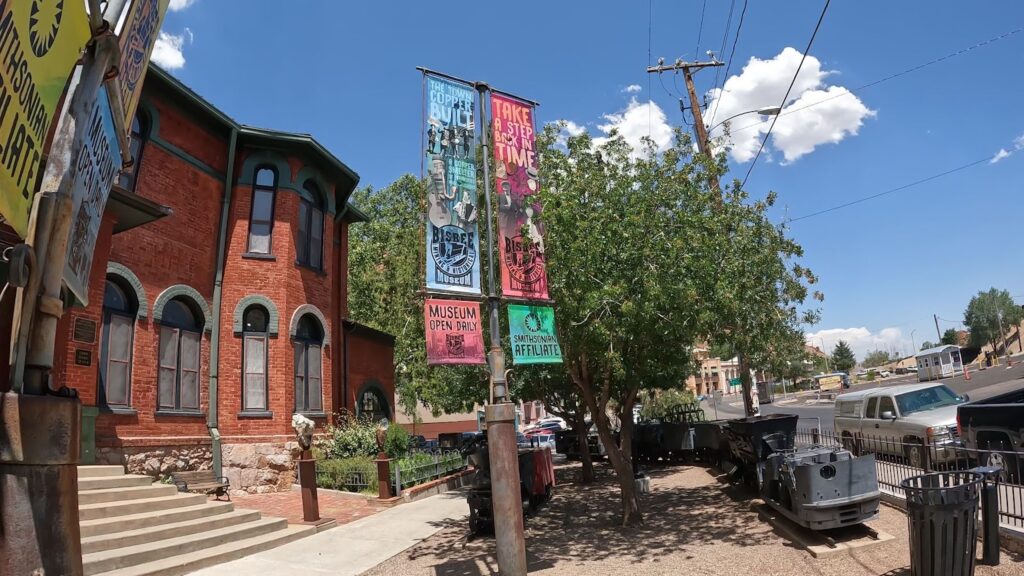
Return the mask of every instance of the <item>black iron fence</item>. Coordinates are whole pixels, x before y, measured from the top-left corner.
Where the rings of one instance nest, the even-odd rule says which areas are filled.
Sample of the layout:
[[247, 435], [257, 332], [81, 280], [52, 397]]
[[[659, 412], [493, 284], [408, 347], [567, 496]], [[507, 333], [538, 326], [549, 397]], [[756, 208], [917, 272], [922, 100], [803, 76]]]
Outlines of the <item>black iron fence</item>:
[[880, 490], [901, 498], [906, 497], [900, 483], [905, 479], [929, 472], [947, 470], [966, 470], [981, 466], [998, 466], [1001, 470], [998, 477], [1000, 523], [1024, 528], [1024, 482], [1017, 452], [1008, 451], [971, 449], [963, 445], [952, 431], [929, 442], [922, 442], [862, 434], [839, 436], [834, 431], [800, 427], [796, 434], [796, 445], [800, 447], [816, 445], [845, 448], [857, 455], [874, 454]]
[[392, 460], [391, 465], [392, 482], [395, 488], [395, 495], [400, 495], [402, 490], [441, 478], [465, 468], [468, 460], [459, 451], [453, 450], [447, 451], [421, 452], [414, 452], [405, 457]]

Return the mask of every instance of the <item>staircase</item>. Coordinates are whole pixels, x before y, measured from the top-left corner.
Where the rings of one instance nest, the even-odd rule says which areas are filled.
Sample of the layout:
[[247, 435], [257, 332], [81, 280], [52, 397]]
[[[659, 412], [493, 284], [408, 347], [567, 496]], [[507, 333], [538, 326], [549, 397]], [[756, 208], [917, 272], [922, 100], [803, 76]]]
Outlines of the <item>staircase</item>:
[[154, 483], [150, 476], [125, 475], [122, 466], [80, 466], [78, 470], [79, 508], [84, 574], [110, 576], [179, 575], [274, 547], [317, 532], [315, 526], [289, 525], [283, 518], [262, 518], [258, 511], [236, 510], [231, 502], [209, 501], [205, 495], [179, 493], [174, 485]]

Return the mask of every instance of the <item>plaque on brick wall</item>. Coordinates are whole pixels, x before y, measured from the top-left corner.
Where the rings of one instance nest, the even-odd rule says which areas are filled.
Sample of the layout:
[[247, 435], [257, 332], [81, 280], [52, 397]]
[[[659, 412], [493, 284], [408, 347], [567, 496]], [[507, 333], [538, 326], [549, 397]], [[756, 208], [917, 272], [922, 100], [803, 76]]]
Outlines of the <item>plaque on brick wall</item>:
[[83, 317], [76, 317], [74, 321], [72, 340], [77, 342], [93, 344], [96, 340], [97, 322]]
[[75, 349], [75, 364], [81, 366], [91, 366], [91, 351], [84, 349]]

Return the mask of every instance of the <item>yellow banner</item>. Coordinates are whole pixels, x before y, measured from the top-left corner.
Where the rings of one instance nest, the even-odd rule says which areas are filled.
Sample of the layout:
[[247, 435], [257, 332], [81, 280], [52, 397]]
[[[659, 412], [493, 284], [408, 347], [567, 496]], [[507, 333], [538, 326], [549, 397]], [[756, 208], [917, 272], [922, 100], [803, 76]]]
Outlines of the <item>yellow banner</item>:
[[82, 0], [0, 0], [0, 213], [22, 238], [26, 237], [32, 201], [41, 172], [41, 162], [46, 149], [51, 126], [58, 112], [57, 106], [75, 64], [90, 35], [88, 20]]
[[130, 132], [152, 50], [161, 27], [162, 21], [168, 7], [169, 0], [133, 0], [124, 22], [120, 35], [121, 59], [119, 69], [119, 77], [121, 97], [125, 113], [125, 128]]

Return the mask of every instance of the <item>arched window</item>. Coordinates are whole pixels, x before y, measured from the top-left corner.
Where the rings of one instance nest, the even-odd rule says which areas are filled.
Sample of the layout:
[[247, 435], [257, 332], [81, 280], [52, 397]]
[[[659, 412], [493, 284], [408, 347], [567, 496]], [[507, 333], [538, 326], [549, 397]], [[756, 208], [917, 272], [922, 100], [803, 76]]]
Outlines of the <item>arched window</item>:
[[137, 306], [134, 298], [114, 280], [108, 277], [106, 281], [102, 313], [103, 317], [98, 385], [99, 405], [114, 408], [128, 408], [131, 403], [131, 373], [134, 330]]
[[383, 419], [390, 419], [390, 406], [378, 385], [372, 381], [364, 386], [357, 399], [357, 415], [361, 417], [365, 417], [374, 422], [378, 422]]
[[303, 185], [304, 190], [312, 197], [312, 201], [304, 198], [300, 201], [298, 223], [297, 255], [299, 264], [319, 270], [323, 269], [323, 245], [324, 223], [323, 195], [320, 189], [313, 180], [307, 180]]
[[254, 179], [249, 227], [248, 253], [256, 254], [270, 254], [276, 191], [277, 185], [277, 174], [271, 167], [257, 167]]
[[137, 178], [141, 164], [143, 151], [146, 139], [148, 138], [148, 124], [144, 114], [140, 109], [136, 114], [132, 124], [129, 148], [133, 162], [131, 167], [121, 172], [118, 182], [120, 187], [129, 192], [135, 192]]
[[295, 412], [319, 412], [323, 411], [322, 392], [322, 348], [324, 332], [322, 327], [316, 317], [311, 314], [306, 314], [300, 318], [294, 337], [295, 381]]
[[177, 297], [167, 302], [163, 309], [161, 321], [159, 351], [159, 378], [158, 409], [163, 410], [199, 412], [199, 383], [201, 336], [203, 327], [202, 314], [197, 309], [194, 303], [185, 298]]
[[269, 315], [266, 309], [260, 305], [251, 305], [245, 311], [243, 317], [243, 364], [242, 411], [264, 411], [268, 410], [267, 399], [267, 371], [268, 319]]

